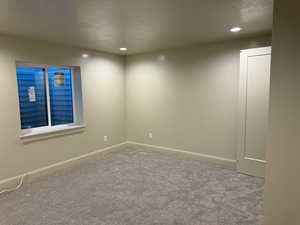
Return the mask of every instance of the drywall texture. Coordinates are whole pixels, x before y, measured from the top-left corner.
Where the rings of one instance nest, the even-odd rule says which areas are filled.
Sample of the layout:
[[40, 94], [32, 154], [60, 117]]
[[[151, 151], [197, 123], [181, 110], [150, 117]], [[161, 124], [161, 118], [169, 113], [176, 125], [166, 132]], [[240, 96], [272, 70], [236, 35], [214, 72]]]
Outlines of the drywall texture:
[[[126, 57], [126, 82], [127, 140], [132, 141], [174, 148], [236, 160], [237, 140], [237, 127], [238, 91], [240, 50], [254, 47], [269, 46], [271, 37], [260, 37], [260, 38], [240, 40], [157, 52]], [[153, 139], [149, 138], [148, 132], [153, 133]]]
[[275, 0], [274, 28], [271, 81], [270, 110], [270, 119], [269, 138], [267, 152], [266, 191], [265, 205], [266, 225], [298, 225], [300, 220], [299, 208], [300, 204], [300, 181], [299, 177], [300, 165], [299, 161], [300, 157], [300, 122], [299, 118], [300, 114], [300, 104], [299, 100], [300, 94], [300, 29], [300, 13], [299, 15], [300, 5], [299, 1], [289, 0]]
[[[86, 59], [81, 58], [83, 51], [79, 49], [50, 44], [46, 42], [24, 40], [5, 37], [0, 37], [0, 107], [1, 111], [0, 122], [0, 163], [1, 167], [0, 172], [0, 180], [11, 177], [61, 161], [69, 159], [111, 145], [120, 143], [125, 141], [124, 91], [124, 57], [113, 55], [88, 51], [90, 57]], [[61, 65], [80, 66], [82, 78], [84, 111], [86, 129], [82, 132], [48, 139], [29, 143], [25, 143], [19, 138], [20, 132], [20, 127], [18, 95], [15, 66], [17, 60], [34, 63]], [[104, 134], [108, 136], [108, 141], [104, 143], [103, 138]]]

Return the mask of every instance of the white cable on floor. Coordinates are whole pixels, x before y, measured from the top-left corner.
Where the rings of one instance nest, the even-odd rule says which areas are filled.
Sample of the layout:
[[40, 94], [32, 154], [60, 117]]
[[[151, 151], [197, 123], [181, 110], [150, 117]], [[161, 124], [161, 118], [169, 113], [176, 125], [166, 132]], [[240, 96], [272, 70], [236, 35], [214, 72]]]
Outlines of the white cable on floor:
[[0, 190], [0, 195], [5, 193], [15, 191], [22, 187], [25, 176], [24, 174], [23, 176], [21, 176], [20, 180], [17, 186], [13, 188], [9, 189], [5, 189], [1, 191]]

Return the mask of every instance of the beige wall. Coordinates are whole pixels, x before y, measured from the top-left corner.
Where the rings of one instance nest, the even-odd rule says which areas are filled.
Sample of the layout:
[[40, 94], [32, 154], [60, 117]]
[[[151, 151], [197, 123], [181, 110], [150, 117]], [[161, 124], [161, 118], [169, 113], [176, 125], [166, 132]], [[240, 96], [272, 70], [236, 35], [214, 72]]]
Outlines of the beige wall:
[[[237, 134], [236, 127], [238, 92], [240, 50], [250, 48], [270, 45], [270, 36], [252, 39], [240, 40], [190, 47], [131, 56], [127, 57], [126, 61], [127, 139], [131, 141], [180, 149], [235, 160], [237, 147]], [[153, 139], [148, 138], [148, 132], [153, 132]]]
[[[120, 143], [125, 141], [124, 98], [124, 58], [120, 56], [89, 51], [90, 57], [86, 59], [81, 58], [82, 51], [80, 49], [70, 48], [38, 41], [32, 41], [2, 37], [1, 36], [0, 41], [0, 137], [0, 180], [11, 177], [42, 167], [96, 150], [100, 149], [107, 146]], [[19, 139], [20, 129], [18, 98], [15, 67], [16, 60], [20, 60], [34, 63], [61, 64], [81, 67], [85, 121], [87, 126], [84, 132], [30, 143], [25, 143]], [[103, 135], [109, 135], [109, 142], [103, 142]]]
[[300, 178], [299, 174], [300, 170], [300, 99], [300, 20], [300, 2], [296, 0], [275, 0], [274, 27], [271, 81], [270, 118], [270, 131], [269, 142], [267, 152], [267, 166], [265, 198], [265, 225], [300, 225]]
[[[240, 49], [270, 45], [270, 37], [240, 40], [164, 51], [126, 57], [126, 100], [125, 97], [124, 58], [121, 56], [89, 51], [90, 57], [86, 59], [81, 58], [82, 50], [43, 42], [1, 37], [0, 42], [0, 105], [1, 111], [0, 126], [0, 180], [18, 175], [39, 168], [112, 145], [120, 143], [126, 140], [175, 148], [231, 159], [236, 159], [236, 122]], [[87, 126], [84, 132], [47, 139], [29, 143], [23, 142], [19, 137], [20, 129], [18, 97], [15, 68], [16, 60], [45, 64], [62, 64], [81, 67], [83, 91], [85, 121]], [[109, 136], [108, 142], [103, 141], [104, 134]], [[148, 138], [148, 132], [153, 132], [153, 139]], [[125, 99], [127, 103], [125, 113]], [[125, 127], [125, 115], [127, 122]]]

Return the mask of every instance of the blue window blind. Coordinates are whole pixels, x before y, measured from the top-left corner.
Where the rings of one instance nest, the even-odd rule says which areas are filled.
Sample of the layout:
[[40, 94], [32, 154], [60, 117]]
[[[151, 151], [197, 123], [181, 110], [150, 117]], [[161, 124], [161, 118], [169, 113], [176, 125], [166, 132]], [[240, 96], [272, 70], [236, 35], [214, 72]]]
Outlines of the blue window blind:
[[45, 72], [43, 68], [23, 67], [17, 66], [17, 77], [19, 96], [20, 113], [21, 123], [21, 128], [23, 129], [39, 127], [48, 125], [47, 106], [45, 82]]
[[73, 108], [72, 85], [72, 70], [67, 68], [48, 68], [49, 88], [50, 103], [51, 115], [51, 125], [57, 125], [68, 124], [73, 123]]

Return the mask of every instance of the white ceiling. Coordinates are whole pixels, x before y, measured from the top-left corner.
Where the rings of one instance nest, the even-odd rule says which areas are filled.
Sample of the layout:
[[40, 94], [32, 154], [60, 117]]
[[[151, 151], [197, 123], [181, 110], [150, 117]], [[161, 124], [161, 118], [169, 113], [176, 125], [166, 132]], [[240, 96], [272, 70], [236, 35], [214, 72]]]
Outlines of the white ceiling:
[[[36, 39], [46, 40], [114, 53], [120, 53], [119, 48], [124, 46], [129, 49], [128, 54], [139, 53], [161, 49], [171, 48], [199, 43], [238, 38], [270, 33], [272, 28], [272, 22], [273, 0], [0, 0], [0, 33], [4, 34], [15, 35]], [[243, 27], [243, 31], [237, 34], [230, 33], [228, 29], [237, 25]]]

